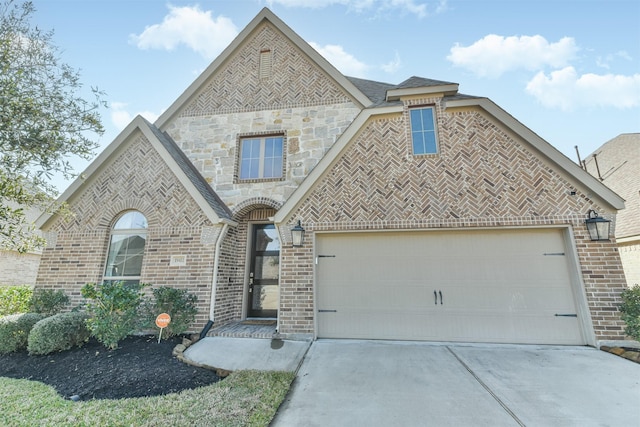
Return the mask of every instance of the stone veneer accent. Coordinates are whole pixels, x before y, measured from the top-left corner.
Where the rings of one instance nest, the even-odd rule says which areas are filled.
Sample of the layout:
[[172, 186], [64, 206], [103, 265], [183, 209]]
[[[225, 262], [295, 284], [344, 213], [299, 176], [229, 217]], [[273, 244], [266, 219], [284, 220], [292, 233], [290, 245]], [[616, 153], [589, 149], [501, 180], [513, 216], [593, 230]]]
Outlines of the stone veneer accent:
[[313, 333], [313, 243], [315, 231], [398, 229], [414, 230], [436, 228], [571, 225], [575, 235], [581, 273], [597, 339], [622, 339], [624, 326], [616, 310], [625, 281], [615, 242], [593, 242], [589, 240], [584, 224], [585, 214], [590, 207], [606, 214], [604, 209], [537, 157], [522, 143], [514, 139], [478, 110], [445, 112], [439, 98], [415, 99], [414, 104], [436, 104], [440, 154], [428, 156], [412, 156], [407, 111], [401, 115], [371, 120], [291, 217], [289, 227], [301, 218], [308, 233], [304, 248], [282, 251], [282, 261], [280, 333]]
[[[146, 216], [148, 221], [148, 232], [144, 255], [141, 282], [159, 286], [168, 286], [187, 289], [198, 296], [199, 313], [193, 326], [195, 331], [204, 325], [208, 318], [216, 240], [222, 226], [211, 224], [185, 189], [145, 138], [138, 135], [118, 157], [69, 202], [75, 217], [67, 221], [57, 217], [45, 232], [52, 244], [44, 249], [36, 285], [43, 288], [63, 289], [70, 295], [72, 306], [81, 303], [80, 289], [85, 283], [102, 281], [111, 227], [122, 212], [133, 209], [138, 210]], [[187, 267], [170, 267], [171, 255], [187, 255]]]
[[[164, 129], [176, 142], [225, 203], [233, 210], [246, 199], [264, 197], [283, 203], [317, 164], [360, 111], [351, 98], [303, 53], [270, 24], [263, 24], [255, 31], [227, 63], [222, 65], [194, 98]], [[239, 135], [264, 134], [269, 133], [285, 133], [286, 173], [282, 180], [238, 182], [234, 179], [237, 169]], [[272, 73], [263, 79], [258, 72], [260, 52], [264, 48], [272, 51]]]
[[[313, 108], [301, 107], [284, 110], [268, 110], [256, 112], [221, 114], [213, 116], [184, 118], [177, 119], [167, 130], [192, 162], [224, 202], [233, 210], [247, 198], [266, 197], [282, 203], [287, 199], [322, 158], [349, 124], [358, 111], [352, 104], [337, 105], [320, 106]], [[285, 176], [280, 180], [273, 180], [242, 182], [233, 179], [237, 171], [239, 135], [260, 135], [271, 132], [285, 134]]]

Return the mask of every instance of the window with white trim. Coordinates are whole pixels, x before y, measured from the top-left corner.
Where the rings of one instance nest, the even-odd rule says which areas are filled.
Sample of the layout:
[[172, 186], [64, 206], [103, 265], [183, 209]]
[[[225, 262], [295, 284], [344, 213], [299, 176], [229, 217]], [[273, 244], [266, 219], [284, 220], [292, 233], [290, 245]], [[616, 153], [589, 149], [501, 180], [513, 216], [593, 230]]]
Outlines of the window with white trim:
[[437, 135], [435, 125], [435, 111], [434, 107], [422, 107], [418, 108], [413, 108], [409, 110], [410, 116], [411, 133], [413, 152], [414, 155], [432, 154], [437, 154], [438, 150]]
[[104, 276], [104, 282], [112, 282], [121, 281], [130, 284], [139, 283], [141, 274], [144, 249], [146, 244], [148, 224], [144, 215], [137, 211], [129, 211], [122, 215], [116, 222], [111, 230], [109, 246]]
[[281, 135], [272, 136], [253, 136], [240, 139], [240, 152], [238, 178], [243, 180], [278, 179], [283, 176], [283, 153], [284, 137]]

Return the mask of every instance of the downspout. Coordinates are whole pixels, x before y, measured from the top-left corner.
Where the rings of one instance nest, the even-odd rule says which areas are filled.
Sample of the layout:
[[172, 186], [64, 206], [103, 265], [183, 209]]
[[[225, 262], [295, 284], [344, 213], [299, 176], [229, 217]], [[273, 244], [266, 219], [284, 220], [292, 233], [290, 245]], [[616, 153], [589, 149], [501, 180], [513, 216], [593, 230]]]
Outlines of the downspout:
[[228, 230], [229, 225], [228, 223], [224, 223], [222, 230], [216, 241], [215, 250], [214, 260], [213, 275], [211, 297], [210, 307], [209, 314], [209, 319], [207, 323], [201, 332], [199, 337], [201, 339], [205, 337], [213, 325], [214, 323], [214, 313], [216, 297], [218, 273], [219, 262], [220, 258], [220, 251], [221, 245], [225, 237]]

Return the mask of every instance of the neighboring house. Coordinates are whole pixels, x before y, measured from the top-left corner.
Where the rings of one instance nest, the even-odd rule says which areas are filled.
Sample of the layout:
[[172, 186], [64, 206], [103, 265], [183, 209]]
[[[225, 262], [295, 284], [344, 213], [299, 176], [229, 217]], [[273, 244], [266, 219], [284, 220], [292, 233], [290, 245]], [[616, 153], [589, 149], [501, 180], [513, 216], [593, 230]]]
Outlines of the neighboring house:
[[33, 251], [25, 253], [19, 253], [15, 251], [0, 250], [0, 285], [35, 285], [41, 255], [41, 251]]
[[586, 170], [614, 191], [625, 200], [625, 209], [618, 214], [616, 219], [615, 236], [627, 281], [628, 286], [640, 285], [640, 133], [631, 133], [620, 135], [607, 142], [593, 153], [583, 160], [583, 164]]
[[[20, 253], [16, 251], [0, 250], [0, 285], [35, 285], [42, 251], [40, 248], [26, 253]], [[41, 214], [40, 210], [34, 208], [26, 211], [26, 218], [27, 222], [33, 224]]]
[[[621, 198], [487, 98], [460, 94], [456, 83], [412, 77], [397, 85], [345, 77], [269, 10], [264, 8], [154, 124], [138, 116], [61, 196], [77, 214], [68, 222], [54, 216], [42, 216], [38, 223], [48, 239], [38, 276], [38, 286], [68, 289], [77, 303], [82, 284], [107, 280], [129, 280], [187, 289], [198, 296], [200, 310], [193, 330], [254, 318], [277, 318], [279, 336], [596, 345], [598, 341], [625, 337], [617, 308], [625, 281], [615, 242], [590, 240], [584, 222], [590, 209], [612, 220], [624, 205]], [[299, 223], [306, 232], [301, 246], [293, 247], [291, 230]]]

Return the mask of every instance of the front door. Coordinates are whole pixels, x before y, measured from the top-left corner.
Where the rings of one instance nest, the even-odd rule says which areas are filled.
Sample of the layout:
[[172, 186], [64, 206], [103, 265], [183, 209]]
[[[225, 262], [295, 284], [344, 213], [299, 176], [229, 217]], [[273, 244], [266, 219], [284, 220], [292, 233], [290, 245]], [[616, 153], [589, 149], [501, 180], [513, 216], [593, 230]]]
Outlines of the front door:
[[252, 228], [252, 243], [248, 296], [248, 317], [276, 318], [279, 299], [279, 265], [280, 243], [278, 234], [273, 224], [254, 224]]

